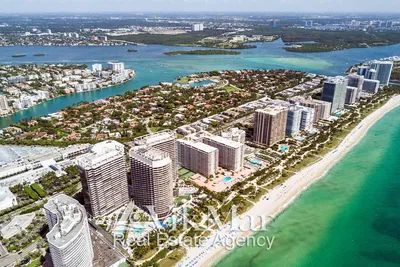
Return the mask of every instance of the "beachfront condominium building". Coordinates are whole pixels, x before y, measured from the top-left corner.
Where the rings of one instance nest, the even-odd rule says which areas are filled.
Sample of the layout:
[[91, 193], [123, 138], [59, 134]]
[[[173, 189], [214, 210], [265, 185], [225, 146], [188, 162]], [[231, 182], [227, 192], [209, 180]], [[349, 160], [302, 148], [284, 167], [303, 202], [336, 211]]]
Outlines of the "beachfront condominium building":
[[244, 160], [244, 145], [238, 142], [233, 141], [219, 136], [206, 136], [202, 138], [203, 143], [218, 149], [218, 162], [219, 166], [228, 170], [235, 171], [239, 171], [243, 168]]
[[345, 101], [347, 89], [348, 81], [345, 77], [338, 76], [338, 77], [328, 79], [324, 84], [321, 100], [329, 102], [332, 104], [331, 109], [331, 113], [337, 112], [336, 111], [344, 108]]
[[288, 113], [287, 109], [283, 107], [271, 107], [261, 110], [256, 110], [254, 117], [254, 127], [253, 140], [255, 143], [270, 146], [280, 141], [284, 140], [286, 132], [286, 125]]
[[301, 121], [302, 109], [300, 106], [294, 104], [289, 106], [288, 111], [286, 127], [286, 135], [292, 137], [297, 135], [300, 131], [300, 125]]
[[309, 107], [302, 107], [301, 114], [300, 129], [304, 131], [311, 131], [313, 127], [314, 117], [314, 109]]
[[172, 162], [172, 171], [174, 179], [176, 179], [178, 175], [177, 171], [178, 169], [178, 155], [176, 134], [175, 131], [167, 130], [162, 131], [137, 138], [133, 141], [136, 146], [150, 146], [156, 148], [160, 150], [168, 153], [170, 158]]
[[357, 99], [357, 95], [359, 90], [358, 89], [357, 87], [353, 87], [349, 86], [347, 87], [345, 103], [351, 105], [355, 103]]
[[364, 80], [364, 76], [355, 74], [351, 74], [347, 76], [348, 82], [348, 86], [352, 87], [356, 87], [357, 88], [356, 99], [357, 101], [360, 97], [360, 95], [361, 93]]
[[170, 210], [173, 205], [173, 182], [172, 161], [168, 153], [150, 146], [138, 146], [132, 148], [129, 153], [131, 170], [132, 188], [133, 197], [135, 204], [148, 212], [152, 215], [157, 215], [158, 219], [163, 219], [168, 215]]
[[378, 92], [380, 84], [379, 80], [375, 80], [365, 79], [362, 88], [362, 92], [371, 93], [369, 94], [374, 94]]
[[101, 64], [95, 63], [97, 64], [93, 64], [92, 67], [92, 72], [101, 72], [102, 70], [102, 64]]
[[0, 95], [0, 115], [6, 114], [10, 112], [10, 106], [9, 108], [7, 97], [3, 95]]
[[221, 132], [221, 136], [223, 137], [231, 140], [237, 142], [244, 144], [246, 140], [246, 133], [245, 131], [235, 127], [234, 128], [230, 128], [230, 129], [224, 132]]
[[381, 86], [390, 84], [389, 83], [389, 82], [393, 67], [393, 62], [391, 61], [372, 61], [370, 67], [370, 72], [375, 69], [375, 73], [373, 77], [369, 77], [369, 79], [375, 80], [379, 80]]
[[289, 99], [288, 100], [290, 103], [299, 105], [305, 107], [309, 107], [314, 109], [314, 122], [316, 122], [321, 119], [325, 119], [329, 118], [331, 109], [331, 103], [326, 101], [312, 99], [311, 97], [304, 98], [304, 97], [297, 96]]
[[371, 61], [369, 66], [365, 65], [358, 67], [357, 74], [359, 75], [363, 75], [366, 79], [375, 80], [379, 80], [381, 86], [386, 85], [388, 85], [393, 67], [393, 62], [391, 61], [381, 61], [373, 60], [375, 61]]
[[124, 145], [114, 141], [105, 141], [95, 145], [90, 148], [89, 152], [84, 155], [77, 157], [77, 163], [80, 173], [82, 184], [82, 188], [86, 210], [94, 217], [106, 215], [128, 203], [129, 199], [127, 175], [124, 151]]
[[89, 267], [93, 266], [93, 250], [87, 216], [84, 207], [76, 200], [64, 194], [60, 194], [48, 200], [44, 207], [49, 228], [49, 232], [46, 235], [52, 260], [53, 266], [58, 267], [74, 266], [79, 267]]
[[330, 117], [331, 111], [331, 105], [333, 105], [329, 102], [320, 100], [313, 100], [314, 103], [316, 103], [316, 106], [310, 108], [314, 108], [315, 112], [314, 121], [315, 122], [321, 119], [327, 119]]
[[178, 161], [181, 166], [194, 172], [199, 173], [207, 177], [213, 176], [218, 170], [218, 158], [219, 152], [217, 148], [208, 145], [203, 143], [189, 140], [180, 139], [178, 142]]
[[357, 69], [357, 75], [359, 75], [365, 77], [366, 77], [367, 74], [370, 69], [370, 66], [366, 65], [361, 65], [363, 66], [359, 66]]
[[114, 71], [114, 72], [123, 73], [125, 69], [124, 63], [122, 62], [108, 62], [108, 69]]

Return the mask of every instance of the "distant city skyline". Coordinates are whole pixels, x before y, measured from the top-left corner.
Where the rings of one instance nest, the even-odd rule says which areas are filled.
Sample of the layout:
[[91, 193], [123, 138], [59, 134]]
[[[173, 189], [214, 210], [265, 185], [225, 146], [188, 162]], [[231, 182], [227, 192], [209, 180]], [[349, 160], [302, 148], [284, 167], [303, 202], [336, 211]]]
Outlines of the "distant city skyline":
[[175, 11], [180, 12], [239, 12], [347, 12], [351, 11], [356, 12], [392, 12], [399, 10], [399, 5], [398, 0], [386, 0], [382, 1], [364, 0], [345, 1], [343, 0], [279, 0], [272, 3], [261, 0], [145, 0], [43, 0], [0, 0], [1, 9], [0, 13], [67, 12], [171, 12]]

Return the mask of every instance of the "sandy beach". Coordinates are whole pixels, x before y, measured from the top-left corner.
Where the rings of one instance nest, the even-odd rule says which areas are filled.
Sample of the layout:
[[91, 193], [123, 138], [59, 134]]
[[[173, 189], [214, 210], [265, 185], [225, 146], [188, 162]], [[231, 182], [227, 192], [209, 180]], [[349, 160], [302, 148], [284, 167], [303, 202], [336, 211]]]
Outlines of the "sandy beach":
[[[325, 155], [323, 159], [313, 164], [298, 172], [287, 180], [283, 185], [277, 187], [270, 191], [248, 211], [242, 216], [236, 217], [232, 223], [241, 226], [245, 229], [249, 229], [249, 222], [248, 217], [254, 218], [261, 216], [268, 218], [267, 222], [270, 222], [275, 216], [283, 211], [306, 189], [315, 181], [325, 176], [328, 171], [361, 140], [368, 131], [368, 129], [388, 112], [396, 107], [400, 106], [400, 96], [398, 95], [389, 100], [385, 105], [371, 114], [362, 121], [346, 136], [337, 148]], [[214, 231], [210, 236], [207, 242], [202, 246], [188, 249], [187, 256], [176, 266], [210, 266], [223, 256], [225, 253], [229, 252], [224, 245], [224, 239], [235, 239], [250, 236], [255, 232], [249, 231], [239, 231], [231, 230], [227, 224], [224, 229]]]

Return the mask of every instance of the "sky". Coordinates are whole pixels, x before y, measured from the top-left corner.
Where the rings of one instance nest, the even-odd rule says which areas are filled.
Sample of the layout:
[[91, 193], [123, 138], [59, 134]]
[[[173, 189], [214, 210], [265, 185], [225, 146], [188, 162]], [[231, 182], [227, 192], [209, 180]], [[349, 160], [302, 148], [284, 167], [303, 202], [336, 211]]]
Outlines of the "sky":
[[393, 12], [400, 12], [400, 0], [0, 0], [0, 13], [49, 12], [116, 12], [120, 11], [139, 12], [149, 11], [156, 12], [162, 11], [167, 12], [173, 11], [190, 12], [202, 11], [215, 12], [249, 12], [253, 11], [262, 12]]

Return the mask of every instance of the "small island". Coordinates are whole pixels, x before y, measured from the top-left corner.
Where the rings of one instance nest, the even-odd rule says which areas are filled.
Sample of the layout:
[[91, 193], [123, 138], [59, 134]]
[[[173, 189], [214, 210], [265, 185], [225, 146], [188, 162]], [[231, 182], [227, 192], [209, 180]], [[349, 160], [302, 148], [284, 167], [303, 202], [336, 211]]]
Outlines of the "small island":
[[24, 57], [27, 55], [23, 54], [14, 54], [16, 55], [13, 55], [11, 56], [16, 58], [19, 57]]
[[130, 53], [133, 52], [138, 52], [138, 50], [134, 49], [129, 49], [126, 51]]
[[34, 56], [45, 56], [45, 54], [41, 53], [37, 54], [34, 54]]
[[188, 51], [179, 51], [165, 52], [164, 54], [169, 56], [180, 55], [238, 55], [242, 53], [236, 51], [218, 50], [190, 50]]

